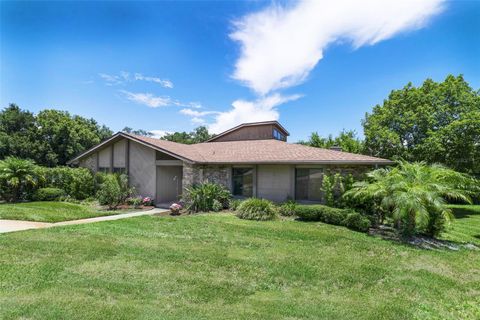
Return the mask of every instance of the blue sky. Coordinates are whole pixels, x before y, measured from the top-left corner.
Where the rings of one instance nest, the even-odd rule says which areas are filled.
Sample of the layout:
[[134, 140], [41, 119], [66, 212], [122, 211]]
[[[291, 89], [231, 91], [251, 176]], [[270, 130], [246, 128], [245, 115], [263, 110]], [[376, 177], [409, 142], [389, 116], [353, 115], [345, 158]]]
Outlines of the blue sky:
[[[381, 103], [392, 89], [400, 88], [410, 81], [419, 85], [426, 77], [441, 81], [449, 74], [462, 74], [475, 89], [480, 89], [480, 1], [453, 1], [427, 0], [424, 8], [405, 7], [392, 14], [388, 8], [363, 7], [353, 13], [345, 8], [337, 8], [333, 2], [313, 8], [297, 2], [225, 1], [143, 2], [1, 2], [0, 103], [3, 108], [12, 102], [33, 112], [48, 108], [67, 110], [74, 114], [91, 117], [117, 131], [127, 126], [149, 130], [167, 131], [190, 130], [203, 123], [218, 131], [238, 122], [277, 118], [291, 133], [291, 141], [307, 138], [313, 130], [322, 134], [337, 133], [344, 128], [362, 132], [361, 119], [376, 104]], [[386, 23], [377, 20], [376, 13], [395, 22], [385, 30]], [[338, 12], [334, 22], [328, 19], [328, 12]]]

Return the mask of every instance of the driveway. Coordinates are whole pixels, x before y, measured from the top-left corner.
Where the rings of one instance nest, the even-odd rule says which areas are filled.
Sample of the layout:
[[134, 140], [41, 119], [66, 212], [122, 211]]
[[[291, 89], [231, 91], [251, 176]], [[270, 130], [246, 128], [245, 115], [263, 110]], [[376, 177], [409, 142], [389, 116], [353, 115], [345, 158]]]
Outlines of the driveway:
[[115, 220], [147, 215], [164, 214], [170, 210], [155, 208], [147, 211], [134, 212], [115, 215], [98, 217], [90, 218], [86, 219], [74, 220], [54, 223], [34, 222], [30, 221], [12, 220], [8, 220], [0, 219], [0, 233], [12, 232], [17, 231], [32, 229], [36, 229], [52, 227], [70, 225], [74, 225], [81, 224]]

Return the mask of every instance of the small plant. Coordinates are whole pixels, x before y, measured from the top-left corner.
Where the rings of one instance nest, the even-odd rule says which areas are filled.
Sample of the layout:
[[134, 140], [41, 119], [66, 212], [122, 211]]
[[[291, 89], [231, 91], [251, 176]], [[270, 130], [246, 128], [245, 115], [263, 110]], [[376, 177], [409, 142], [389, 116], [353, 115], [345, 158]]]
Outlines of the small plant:
[[274, 220], [277, 215], [276, 209], [274, 204], [266, 199], [251, 198], [242, 202], [239, 206], [236, 212], [237, 217], [242, 219], [263, 221], [268, 220]]
[[234, 199], [229, 201], [229, 209], [233, 211], [236, 211], [237, 210], [239, 205], [241, 204], [242, 200], [238, 199]]
[[144, 197], [142, 200], [142, 205], [145, 206], [153, 206], [153, 201], [151, 197]]
[[186, 205], [187, 210], [190, 212], [206, 212], [214, 210], [214, 203], [216, 199], [221, 205], [216, 204], [216, 206], [220, 208], [219, 211], [223, 208], [227, 208], [231, 197], [231, 194], [224, 186], [214, 183], [207, 182], [187, 188], [186, 188], [182, 199]]
[[139, 208], [142, 204], [143, 197], [131, 197], [127, 199], [127, 203], [135, 208]]
[[216, 212], [221, 211], [223, 209], [223, 205], [219, 200], [215, 199], [214, 198], [212, 206], [212, 210]]
[[169, 208], [171, 212], [171, 215], [180, 215], [180, 210], [182, 209], [182, 205], [178, 203], [173, 203]]
[[334, 187], [331, 176], [327, 175], [324, 175], [322, 181], [322, 185], [321, 190], [323, 193], [324, 203], [328, 206], [334, 206], [334, 198], [333, 187]]
[[36, 191], [33, 198], [33, 199], [37, 201], [58, 201], [63, 199], [66, 195], [65, 191], [61, 189], [57, 188], [41, 188], [37, 190]]
[[297, 206], [297, 204], [295, 201], [291, 200], [288, 201], [279, 206], [278, 210], [280, 215], [285, 216], [294, 216], [295, 214], [295, 210]]

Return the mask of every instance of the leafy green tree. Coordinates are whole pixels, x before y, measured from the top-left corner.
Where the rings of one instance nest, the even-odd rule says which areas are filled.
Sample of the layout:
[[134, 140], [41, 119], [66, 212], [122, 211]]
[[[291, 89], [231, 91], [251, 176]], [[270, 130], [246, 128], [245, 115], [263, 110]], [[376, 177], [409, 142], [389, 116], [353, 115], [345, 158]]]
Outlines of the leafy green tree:
[[374, 201], [394, 219], [396, 225], [405, 235], [409, 236], [419, 232], [425, 233], [431, 236], [437, 236], [444, 228], [446, 223], [454, 219], [451, 211], [446, 205], [448, 199], [464, 201], [470, 203], [471, 188], [476, 182], [468, 176], [440, 165], [427, 165], [423, 162], [409, 163], [401, 160], [395, 168], [377, 169], [367, 174], [367, 180], [355, 183], [352, 189], [346, 192], [345, 196], [363, 201], [367, 200]]
[[32, 191], [33, 187], [37, 186], [40, 178], [37, 174], [36, 169], [36, 165], [30, 160], [26, 160], [15, 157], [8, 157], [0, 162], [0, 194], [3, 199], [7, 201], [16, 202], [26, 196], [27, 191]]
[[196, 128], [190, 133], [184, 132], [176, 132], [167, 134], [160, 139], [186, 144], [190, 144], [201, 143], [207, 141], [215, 135], [209, 133], [207, 128], [205, 126], [201, 126]]
[[312, 133], [307, 141], [300, 141], [297, 143], [313, 147], [322, 148], [328, 149], [335, 146], [340, 147], [342, 151], [360, 154], [363, 152], [363, 143], [357, 135], [356, 131], [352, 130], [342, 130], [337, 137], [333, 137], [331, 134], [327, 137], [322, 137], [316, 132]]
[[49, 166], [62, 165], [79, 153], [97, 144], [101, 141], [109, 137], [112, 133], [107, 127], [98, 125], [95, 120], [71, 115], [67, 112], [55, 110], [44, 110], [35, 115], [27, 111], [22, 110], [17, 106], [12, 104], [0, 112], [0, 159], [11, 156], [34, 160], [38, 164]]
[[400, 90], [393, 90], [387, 99], [380, 105], [375, 106], [371, 114], [367, 113], [363, 122], [365, 138], [365, 147], [367, 152], [375, 156], [390, 158], [398, 157], [410, 161], [425, 161], [429, 163], [441, 163], [460, 171], [480, 175], [480, 94], [469, 86], [462, 76], [455, 77], [450, 74], [444, 81], [439, 83], [428, 78], [420, 87], [415, 87], [410, 83]]
[[121, 130], [124, 132], [133, 134], [138, 135], [149, 137], [153, 136], [153, 133], [145, 130], [143, 129], [139, 129], [135, 130], [127, 126], [128, 127], [125, 127]]

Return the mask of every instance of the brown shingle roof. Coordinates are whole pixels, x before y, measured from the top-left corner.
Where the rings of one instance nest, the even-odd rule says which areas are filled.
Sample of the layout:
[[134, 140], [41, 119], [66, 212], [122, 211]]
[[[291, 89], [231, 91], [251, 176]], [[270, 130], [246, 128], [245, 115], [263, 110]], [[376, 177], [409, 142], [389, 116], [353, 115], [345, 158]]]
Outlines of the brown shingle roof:
[[235, 141], [225, 142], [211, 142], [188, 145], [147, 137], [132, 135], [127, 135], [180, 157], [194, 162], [203, 163], [315, 163], [354, 163], [377, 164], [387, 164], [392, 162], [384, 159], [362, 155], [326, 149], [317, 148], [296, 144], [292, 144], [272, 139], [266, 140]]

